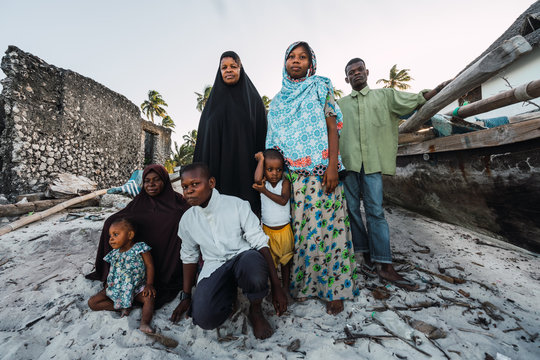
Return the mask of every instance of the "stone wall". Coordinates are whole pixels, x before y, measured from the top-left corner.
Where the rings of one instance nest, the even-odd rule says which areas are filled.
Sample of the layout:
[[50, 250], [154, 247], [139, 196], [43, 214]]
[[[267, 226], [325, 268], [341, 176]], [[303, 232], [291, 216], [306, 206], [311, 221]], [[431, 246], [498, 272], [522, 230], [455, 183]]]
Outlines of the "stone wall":
[[154, 137], [154, 146], [146, 163], [163, 163], [169, 156], [171, 131], [143, 120], [138, 107], [123, 96], [88, 78], [69, 70], [64, 70], [48, 64], [37, 57], [10, 45], [2, 60], [1, 67], [7, 77], [2, 80], [3, 89], [0, 98], [0, 165], [2, 172], [0, 192], [10, 195], [43, 191], [52, 177], [61, 172], [85, 176], [97, 182], [101, 188], [121, 185], [128, 179], [132, 171], [143, 166], [145, 149], [144, 135], [151, 131]]

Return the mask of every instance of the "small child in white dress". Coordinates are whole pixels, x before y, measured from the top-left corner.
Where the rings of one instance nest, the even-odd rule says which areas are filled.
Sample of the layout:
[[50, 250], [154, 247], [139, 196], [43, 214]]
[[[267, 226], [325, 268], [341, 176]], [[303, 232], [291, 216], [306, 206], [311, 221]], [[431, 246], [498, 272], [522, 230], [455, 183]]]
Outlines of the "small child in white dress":
[[88, 302], [89, 307], [95, 311], [105, 310], [120, 311], [123, 317], [129, 315], [133, 302], [136, 301], [143, 304], [140, 330], [147, 333], [155, 332], [150, 326], [153, 314], [156, 291], [153, 286], [154, 278], [154, 266], [152, 257], [150, 253], [151, 248], [145, 242], [135, 242], [136, 228], [132, 222], [125, 218], [119, 218], [110, 225], [109, 233], [110, 237], [109, 243], [113, 249], [103, 259], [111, 264], [107, 280], [106, 288], [90, 298]]
[[290, 224], [291, 215], [290, 208], [290, 184], [289, 180], [283, 177], [284, 163], [284, 159], [281, 153], [274, 149], [268, 149], [263, 152], [259, 152], [255, 155], [255, 159], [259, 162], [255, 171], [253, 188], [261, 193], [261, 218], [263, 225], [263, 230], [269, 237], [268, 243], [276, 268], [281, 264], [282, 286], [286, 293], [289, 294], [291, 260], [293, 256], [294, 244], [294, 238]]

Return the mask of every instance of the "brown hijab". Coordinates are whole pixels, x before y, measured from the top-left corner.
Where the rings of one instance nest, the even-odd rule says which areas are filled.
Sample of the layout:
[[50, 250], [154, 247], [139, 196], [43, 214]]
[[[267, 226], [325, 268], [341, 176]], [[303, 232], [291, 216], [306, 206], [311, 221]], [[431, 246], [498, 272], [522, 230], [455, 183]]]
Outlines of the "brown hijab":
[[174, 299], [182, 286], [182, 264], [180, 258], [181, 239], [177, 235], [179, 222], [182, 216], [189, 206], [183, 196], [174, 191], [166, 169], [160, 165], [155, 164], [145, 167], [143, 174], [143, 179], [153, 170], [162, 180], [164, 184], [162, 192], [155, 196], [148, 195], [143, 187], [140, 194], [135, 197], [125, 208], [109, 217], [105, 222], [101, 235], [95, 263], [95, 272], [87, 275], [87, 279], [106, 281], [109, 270], [109, 264], [102, 258], [112, 250], [109, 244], [109, 227], [114, 220], [124, 216], [130, 218], [137, 226], [136, 240], [144, 242], [150, 246], [155, 268], [155, 275], [154, 286], [157, 290], [156, 303], [156, 308]]

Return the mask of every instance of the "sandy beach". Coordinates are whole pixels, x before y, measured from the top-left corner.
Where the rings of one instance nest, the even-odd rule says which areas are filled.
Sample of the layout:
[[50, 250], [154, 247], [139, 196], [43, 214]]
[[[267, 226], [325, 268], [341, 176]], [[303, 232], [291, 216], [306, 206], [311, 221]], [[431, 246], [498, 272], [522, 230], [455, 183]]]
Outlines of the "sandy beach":
[[[189, 318], [172, 325], [169, 318], [177, 302], [169, 303], [155, 313], [153, 325], [159, 333], [178, 342], [176, 347], [168, 347], [138, 330], [140, 308], [124, 318], [113, 312], [91, 312], [87, 305], [87, 299], [101, 289], [101, 284], [84, 278], [92, 269], [103, 220], [93, 221], [82, 217], [63, 223], [66, 213], [60, 213], [0, 237], [0, 281], [3, 285], [0, 307], [0, 359], [124, 359], [130, 357], [145, 359], [390, 359], [540, 359], [540, 301], [540, 263], [537, 255], [454, 225], [444, 224], [395, 207], [386, 207], [396, 265], [410, 278], [422, 284], [424, 291], [408, 292], [372, 279], [359, 278], [360, 294], [354, 301], [346, 301], [344, 312], [337, 316], [326, 315], [324, 304], [317, 300], [291, 304], [285, 316], [277, 318], [270, 303], [265, 301], [265, 310], [276, 334], [264, 341], [255, 340], [247, 319], [247, 301], [241, 297], [238, 311], [217, 331], [205, 331], [193, 325]], [[88, 208], [76, 210], [82, 214], [107, 218], [115, 209]], [[418, 327], [418, 320], [433, 326], [432, 339], [412, 326]], [[391, 332], [403, 339], [389, 337]]]

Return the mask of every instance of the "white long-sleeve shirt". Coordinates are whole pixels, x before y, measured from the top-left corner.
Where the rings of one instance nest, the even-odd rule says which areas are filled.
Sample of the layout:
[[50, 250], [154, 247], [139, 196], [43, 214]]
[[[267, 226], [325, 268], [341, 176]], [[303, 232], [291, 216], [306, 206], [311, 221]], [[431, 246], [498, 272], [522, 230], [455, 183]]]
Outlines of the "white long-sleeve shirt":
[[262, 230], [258, 219], [252, 211], [248, 202], [233, 196], [222, 195], [214, 188], [209, 204], [204, 208], [197, 206], [192, 207], [185, 212], [179, 224], [178, 235], [182, 239], [181, 254], [182, 262], [186, 264], [198, 263], [199, 249], [204, 261], [204, 265], [199, 275], [198, 281], [210, 276], [216, 270], [227, 261], [246, 250], [267, 247], [268, 237]]

